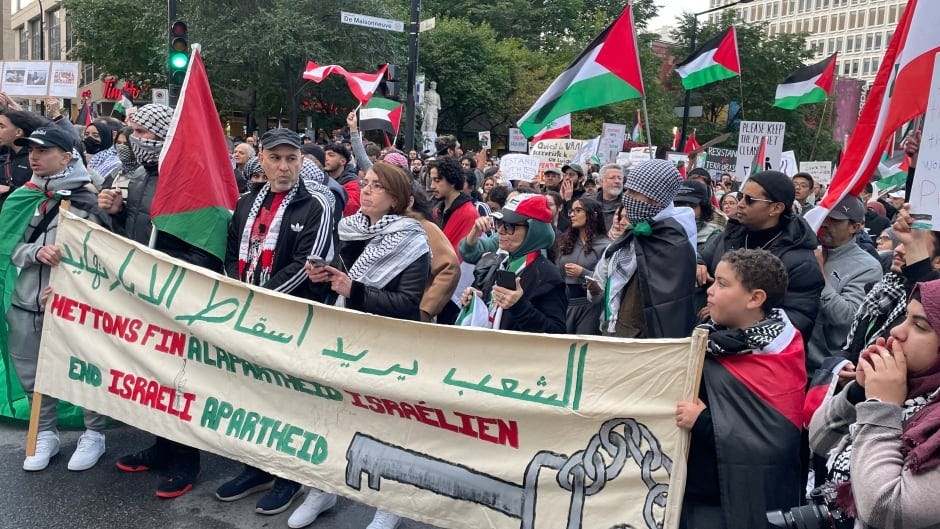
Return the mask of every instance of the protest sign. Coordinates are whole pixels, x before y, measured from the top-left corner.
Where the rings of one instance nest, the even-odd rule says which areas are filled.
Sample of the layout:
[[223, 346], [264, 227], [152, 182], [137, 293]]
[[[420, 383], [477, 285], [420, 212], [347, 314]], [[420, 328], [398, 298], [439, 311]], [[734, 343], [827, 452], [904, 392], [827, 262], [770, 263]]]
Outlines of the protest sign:
[[74, 98], [78, 96], [80, 62], [68, 61], [8, 61], [0, 63], [3, 76], [0, 80], [0, 91], [12, 96], [40, 98], [45, 97], [55, 97]]
[[765, 158], [762, 162], [762, 170], [780, 170], [780, 164], [783, 146], [786, 123], [782, 122], [742, 121], [740, 125], [737, 153], [736, 168], [734, 175], [737, 181], [745, 181], [751, 170], [751, 165], [764, 137], [767, 137], [767, 146]]
[[436, 155], [436, 148], [435, 144], [437, 137], [436, 132], [430, 131], [424, 131], [422, 135], [423, 139], [423, 145], [424, 151], [428, 152], [432, 155]]
[[828, 161], [812, 161], [808, 162], [799, 162], [799, 171], [810, 174], [812, 177], [814, 182], [827, 185], [831, 182], [832, 170], [832, 162]]
[[407, 322], [321, 305], [234, 281], [124, 239], [63, 212], [56, 239], [63, 256], [50, 281], [55, 288], [45, 309], [36, 391], [61, 398], [166, 438], [254, 465], [275, 474], [440, 527], [457, 529], [579, 527], [677, 527], [685, 480], [688, 433], [675, 427], [675, 403], [695, 397], [704, 349], [703, 331], [688, 339], [631, 340], [589, 336], [528, 334]]
[[935, 61], [922, 133], [922, 139], [909, 198], [911, 215], [916, 219], [911, 227], [931, 230], [940, 229], [940, 143], [938, 139], [940, 135], [940, 69], [935, 68], [940, 62], [940, 54], [936, 54]]
[[520, 154], [509, 154], [503, 156], [500, 160], [500, 181], [506, 181], [517, 180], [529, 182], [535, 180], [539, 172], [539, 161], [535, 156]]
[[656, 157], [656, 146], [651, 147], [633, 147], [630, 152], [629, 159], [630, 166], [647, 161]]
[[509, 141], [508, 150], [512, 152], [527, 152], [528, 144], [527, 140], [519, 128], [509, 128]]
[[616, 158], [617, 154], [622, 150], [626, 133], [626, 125], [622, 124], [604, 123], [602, 127], [602, 132], [597, 152], [598, 163], [602, 165], [608, 163], [612, 163]]
[[735, 172], [737, 160], [737, 151], [733, 149], [713, 147], [707, 149], [705, 158], [703, 164], [703, 168], [709, 171], [710, 174], [723, 173], [727, 173], [731, 174]]
[[579, 164], [585, 166], [597, 162], [597, 154], [600, 141], [600, 137], [596, 137], [584, 142], [580, 150], [570, 159], [568, 163]]
[[776, 169], [791, 177], [798, 172], [798, 164], [793, 150], [782, 152], [781, 155], [780, 168]]
[[683, 153], [674, 152], [666, 153], [666, 159], [677, 167], [677, 169], [681, 168], [684, 169], [688, 162], [688, 155]]
[[536, 142], [531, 145], [530, 154], [538, 159], [540, 164], [540, 170], [551, 167], [560, 167], [568, 163], [577, 154], [584, 144], [584, 140], [568, 139], [549, 139]]
[[490, 131], [482, 131], [478, 133], [479, 145], [481, 149], [491, 149], [491, 138]]

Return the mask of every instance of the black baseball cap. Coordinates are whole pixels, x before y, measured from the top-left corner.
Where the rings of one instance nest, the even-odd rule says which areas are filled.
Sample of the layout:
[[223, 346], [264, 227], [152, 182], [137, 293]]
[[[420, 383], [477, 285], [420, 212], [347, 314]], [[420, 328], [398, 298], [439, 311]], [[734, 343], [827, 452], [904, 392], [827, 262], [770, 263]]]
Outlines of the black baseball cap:
[[260, 137], [260, 144], [262, 149], [270, 149], [282, 145], [287, 145], [299, 149], [301, 146], [301, 140], [299, 134], [287, 128], [275, 128], [267, 131]]
[[674, 202], [679, 203], [701, 204], [710, 202], [710, 197], [708, 189], [706, 185], [694, 180], [686, 180], [682, 182], [677, 195], [674, 199]]
[[64, 131], [57, 127], [42, 127], [36, 129], [27, 137], [21, 137], [14, 141], [14, 144], [21, 147], [26, 147], [31, 144], [43, 147], [56, 147], [61, 149], [66, 152], [72, 152], [74, 145], [73, 138]]

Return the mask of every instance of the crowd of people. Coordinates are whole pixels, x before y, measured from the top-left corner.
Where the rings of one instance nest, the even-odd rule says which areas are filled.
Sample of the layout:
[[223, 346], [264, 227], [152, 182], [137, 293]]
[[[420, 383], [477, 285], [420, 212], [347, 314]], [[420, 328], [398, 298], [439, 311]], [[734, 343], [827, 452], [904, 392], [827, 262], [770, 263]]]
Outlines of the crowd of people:
[[[125, 121], [101, 117], [88, 126], [74, 126], [53, 110], [53, 120], [23, 110], [0, 94], [0, 225], [5, 229], [0, 251], [9, 358], [25, 391], [32, 393], [50, 269], [62, 258], [55, 241], [59, 200], [68, 195], [75, 213], [118, 234], [245, 283], [320, 302], [398, 319], [536, 333], [598, 335], [628, 338], [685, 338], [698, 326], [710, 332], [699, 397], [676, 405], [676, 425], [692, 433], [682, 528], [763, 528], [770, 510], [785, 520], [793, 509], [824, 509], [861, 527], [893, 528], [934, 527], [940, 517], [932, 486], [940, 482], [940, 242], [935, 233], [917, 229], [903, 196], [846, 197], [831, 210], [817, 233], [802, 218], [823, 192], [810, 175], [763, 171], [743, 182], [696, 167], [684, 179], [673, 163], [655, 159], [627, 167], [617, 165], [548, 167], [535, 182], [506, 180], [488, 153], [464, 153], [456, 136], [440, 136], [432, 153], [403, 152], [364, 141], [353, 112], [341, 141], [320, 144], [282, 127], [231, 144], [232, 179], [242, 192], [229, 225], [224, 260], [161, 231], [151, 239], [150, 209], [160, 175], [158, 163], [174, 110], [162, 105], [144, 105]], [[196, 485], [201, 460], [198, 450], [158, 437], [151, 446], [116, 460], [120, 471], [158, 471], [157, 496], [173, 499]], [[255, 511], [267, 515], [285, 512], [304, 492], [302, 485], [248, 466], [214, 493], [220, 501], [236, 501], [261, 492]], [[43, 399], [35, 454], [24, 459], [23, 470], [42, 471], [60, 450], [54, 399]], [[91, 410], [67, 468], [78, 471], [94, 467], [105, 452], [105, 419]], [[304, 528], [336, 503], [336, 495], [311, 487], [287, 525]], [[397, 515], [379, 509], [368, 529], [392, 529], [400, 523]], [[913, 136], [906, 144], [915, 166], [920, 137]], [[802, 506], [810, 488], [823, 505]], [[817, 381], [829, 382], [821, 396], [812, 392]]]

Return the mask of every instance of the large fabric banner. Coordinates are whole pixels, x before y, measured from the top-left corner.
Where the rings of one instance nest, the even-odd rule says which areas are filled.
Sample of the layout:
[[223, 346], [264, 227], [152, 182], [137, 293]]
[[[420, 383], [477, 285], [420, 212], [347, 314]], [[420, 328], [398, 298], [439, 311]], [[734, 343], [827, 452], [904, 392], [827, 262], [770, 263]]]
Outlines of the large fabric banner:
[[244, 285], [148, 249], [64, 213], [56, 239], [64, 257], [53, 273], [42, 338], [37, 391], [71, 401], [155, 434], [257, 466], [271, 472], [444, 528], [551, 529], [676, 526], [684, 486], [688, 436], [674, 425], [675, 402], [693, 397], [705, 342], [700, 334], [690, 339], [631, 341], [579, 336], [549, 336], [404, 322], [322, 305]]

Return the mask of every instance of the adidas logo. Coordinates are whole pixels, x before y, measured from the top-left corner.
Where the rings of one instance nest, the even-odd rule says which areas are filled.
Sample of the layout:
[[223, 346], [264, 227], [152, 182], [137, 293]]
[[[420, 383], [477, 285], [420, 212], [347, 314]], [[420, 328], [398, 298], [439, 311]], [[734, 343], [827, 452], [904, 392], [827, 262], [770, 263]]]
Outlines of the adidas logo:
[[304, 226], [298, 223], [295, 223], [290, 225], [291, 230], [298, 233], [302, 231], [304, 227]]

